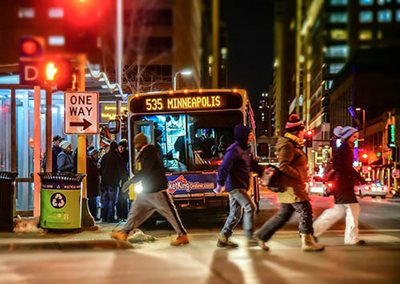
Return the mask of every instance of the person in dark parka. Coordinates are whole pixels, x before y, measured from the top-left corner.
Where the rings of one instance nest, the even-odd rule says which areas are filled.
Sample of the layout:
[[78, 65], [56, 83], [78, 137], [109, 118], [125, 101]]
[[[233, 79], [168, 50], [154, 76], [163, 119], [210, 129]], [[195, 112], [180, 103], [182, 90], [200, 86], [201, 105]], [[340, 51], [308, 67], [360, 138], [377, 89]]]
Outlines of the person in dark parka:
[[103, 222], [115, 222], [115, 208], [118, 191], [118, 187], [122, 178], [124, 169], [122, 167], [122, 161], [120, 156], [118, 153], [118, 145], [114, 140], [110, 145], [109, 151], [103, 156], [100, 163], [101, 173], [101, 199], [102, 207], [101, 216]]
[[223, 161], [218, 170], [217, 179], [217, 186], [214, 190], [217, 194], [222, 191], [224, 186], [229, 195], [230, 208], [229, 215], [220, 233], [217, 244], [218, 247], [237, 247], [238, 244], [229, 240], [235, 227], [239, 222], [243, 215], [243, 228], [248, 241], [248, 245], [253, 245], [254, 241], [253, 236], [253, 222], [255, 206], [248, 192], [250, 184], [250, 176], [251, 172], [255, 172], [260, 176], [264, 173], [264, 168], [258, 165], [251, 152], [249, 145], [254, 138], [254, 135], [250, 128], [238, 123], [234, 129], [234, 136], [235, 142], [227, 148]]
[[99, 219], [98, 214], [98, 201], [100, 193], [100, 170], [97, 166], [98, 158], [99, 153], [97, 149], [93, 148], [93, 149], [89, 150], [87, 157], [87, 194], [89, 211], [96, 221], [100, 220]]
[[333, 157], [333, 167], [334, 171], [333, 186], [334, 184], [333, 192], [335, 203], [333, 207], [324, 211], [314, 223], [314, 233], [317, 238], [343, 217], [346, 216], [346, 226], [345, 230], [344, 243], [348, 245], [363, 245], [365, 241], [359, 239], [358, 219], [359, 217], [360, 207], [354, 192], [355, 181], [363, 184], [367, 183], [353, 167], [353, 161], [354, 157], [353, 153], [354, 149], [354, 143], [358, 138], [358, 130], [349, 126], [343, 127], [339, 126], [334, 129], [333, 133], [336, 137], [341, 139], [342, 143]]

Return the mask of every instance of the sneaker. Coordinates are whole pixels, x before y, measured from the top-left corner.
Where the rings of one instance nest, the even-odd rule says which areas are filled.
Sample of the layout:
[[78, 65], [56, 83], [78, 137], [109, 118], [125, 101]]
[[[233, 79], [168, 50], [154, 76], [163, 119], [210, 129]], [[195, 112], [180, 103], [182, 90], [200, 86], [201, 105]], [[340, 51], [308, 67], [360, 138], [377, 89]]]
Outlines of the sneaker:
[[111, 238], [117, 240], [123, 241], [127, 241], [128, 237], [128, 234], [121, 231], [116, 231], [111, 233]]
[[171, 241], [170, 245], [172, 246], [176, 246], [185, 245], [189, 243], [189, 240], [187, 234], [181, 234], [183, 235], [179, 235], [176, 239]]
[[238, 246], [238, 244], [233, 242], [228, 239], [230, 238], [220, 236], [218, 239], [217, 246], [217, 247], [224, 248], [237, 248]]
[[365, 240], [359, 240], [353, 245], [362, 246], [366, 244]]

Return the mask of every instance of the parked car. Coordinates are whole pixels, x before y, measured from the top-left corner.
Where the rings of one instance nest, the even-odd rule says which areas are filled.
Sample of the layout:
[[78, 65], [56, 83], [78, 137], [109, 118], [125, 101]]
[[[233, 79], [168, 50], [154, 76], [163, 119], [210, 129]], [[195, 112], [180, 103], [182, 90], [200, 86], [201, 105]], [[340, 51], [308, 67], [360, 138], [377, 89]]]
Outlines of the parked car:
[[385, 199], [388, 192], [388, 187], [384, 185], [379, 181], [372, 181], [364, 185], [356, 185], [355, 188], [355, 192], [357, 196], [358, 194], [361, 198], [365, 196], [371, 196], [374, 198], [378, 196]]
[[307, 186], [309, 195], [310, 194], [314, 194], [322, 196], [328, 196], [332, 194], [332, 183], [330, 182], [325, 182], [317, 180], [313, 179], [315, 180], [310, 181]]

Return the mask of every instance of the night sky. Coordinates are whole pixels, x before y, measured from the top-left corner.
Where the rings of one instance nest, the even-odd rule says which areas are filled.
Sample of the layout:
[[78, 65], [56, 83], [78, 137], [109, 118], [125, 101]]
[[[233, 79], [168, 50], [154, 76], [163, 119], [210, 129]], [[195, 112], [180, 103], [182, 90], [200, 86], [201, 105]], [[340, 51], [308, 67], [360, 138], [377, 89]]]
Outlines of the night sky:
[[234, 87], [246, 89], [252, 101], [253, 110], [257, 110], [257, 102], [262, 92], [266, 92], [272, 81], [273, 53], [273, 0], [253, 0], [249, 1], [237, 0], [221, 0], [220, 13], [222, 21], [226, 24], [228, 33], [228, 48], [229, 52], [228, 57], [228, 87]]

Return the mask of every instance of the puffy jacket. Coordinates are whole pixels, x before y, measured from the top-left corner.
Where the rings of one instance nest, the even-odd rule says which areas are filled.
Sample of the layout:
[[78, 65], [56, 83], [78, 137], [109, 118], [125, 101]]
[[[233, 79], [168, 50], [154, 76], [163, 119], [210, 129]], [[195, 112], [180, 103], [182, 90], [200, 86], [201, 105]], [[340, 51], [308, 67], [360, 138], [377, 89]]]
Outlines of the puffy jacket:
[[237, 125], [234, 132], [235, 142], [230, 146], [229, 146], [224, 156], [223, 161], [218, 170], [217, 183], [222, 186], [225, 185], [225, 190], [228, 192], [238, 188], [249, 190], [250, 182], [250, 172], [256, 172], [261, 176], [263, 172], [263, 167], [259, 166], [255, 160], [247, 144], [248, 135], [250, 131], [249, 128], [242, 125]]
[[306, 183], [308, 179], [307, 168], [307, 158], [302, 149], [303, 146], [293, 139], [289, 137], [296, 137], [292, 135], [285, 135], [285, 137], [280, 137], [277, 143], [277, 149], [279, 165], [279, 169], [285, 174], [282, 177], [282, 185], [286, 191], [278, 194], [278, 202], [283, 203], [290, 203], [301, 202], [309, 199], [306, 189]]

